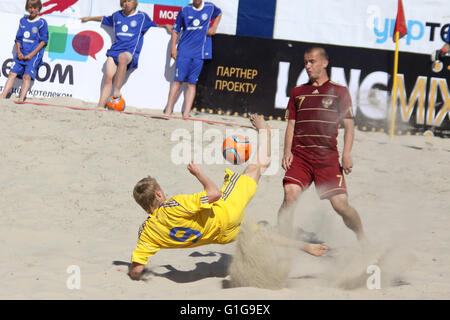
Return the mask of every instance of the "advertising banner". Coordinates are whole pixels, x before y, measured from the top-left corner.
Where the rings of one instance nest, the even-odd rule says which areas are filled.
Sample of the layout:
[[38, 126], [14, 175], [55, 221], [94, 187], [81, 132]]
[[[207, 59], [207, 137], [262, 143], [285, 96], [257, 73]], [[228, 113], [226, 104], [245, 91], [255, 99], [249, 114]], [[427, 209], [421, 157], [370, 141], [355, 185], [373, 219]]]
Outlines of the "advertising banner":
[[[285, 110], [290, 92], [294, 87], [308, 81], [308, 77], [304, 68], [303, 57], [305, 51], [311, 44], [292, 41], [274, 40], [222, 35], [218, 35], [214, 38], [213, 47], [215, 59], [205, 65], [199, 81], [195, 105], [202, 108], [219, 109], [226, 112], [243, 114], [253, 112], [258, 112], [268, 116], [284, 118]], [[352, 98], [357, 125], [370, 130], [388, 130], [391, 106], [390, 98], [392, 87], [393, 52], [389, 51], [329, 45], [325, 47], [330, 57], [329, 76], [333, 81], [348, 87]], [[399, 83], [397, 105], [397, 129], [405, 133], [428, 132], [440, 136], [450, 137], [450, 95], [449, 86], [450, 72], [449, 61], [443, 62], [439, 68], [433, 69], [428, 56], [411, 53], [401, 53], [398, 75]]]
[[[274, 38], [307, 42], [379, 49], [394, 50], [392, 38], [397, 10], [397, 1], [393, 0], [361, 1], [350, 0], [306, 1], [277, 0], [276, 14], [274, 32]], [[400, 40], [400, 51], [430, 54], [432, 50], [442, 46], [450, 25], [450, 6], [448, 0], [435, 0], [431, 1], [417, 0], [402, 1], [408, 30], [408, 34]]]

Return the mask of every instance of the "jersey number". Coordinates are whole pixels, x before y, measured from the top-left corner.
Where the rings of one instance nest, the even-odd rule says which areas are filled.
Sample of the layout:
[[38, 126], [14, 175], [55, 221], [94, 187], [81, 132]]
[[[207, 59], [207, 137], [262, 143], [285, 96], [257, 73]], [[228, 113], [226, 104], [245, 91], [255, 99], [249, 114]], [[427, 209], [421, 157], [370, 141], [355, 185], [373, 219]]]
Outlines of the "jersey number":
[[342, 185], [343, 179], [343, 175], [336, 175], [337, 178], [339, 178], [339, 187], [343, 186]]
[[[189, 238], [191, 235], [195, 235], [197, 237], [191, 242], [196, 243], [198, 239], [202, 236], [202, 233], [197, 230], [194, 230], [189, 228], [179, 227], [175, 227], [170, 230], [169, 236], [173, 239], [180, 242], [186, 242]], [[181, 237], [177, 237], [176, 234], [180, 231], [184, 232], [183, 236]]]
[[299, 101], [297, 108], [297, 110], [300, 110], [301, 106], [303, 103], [306, 97], [304, 96], [300, 96], [302, 97], [298, 97]]

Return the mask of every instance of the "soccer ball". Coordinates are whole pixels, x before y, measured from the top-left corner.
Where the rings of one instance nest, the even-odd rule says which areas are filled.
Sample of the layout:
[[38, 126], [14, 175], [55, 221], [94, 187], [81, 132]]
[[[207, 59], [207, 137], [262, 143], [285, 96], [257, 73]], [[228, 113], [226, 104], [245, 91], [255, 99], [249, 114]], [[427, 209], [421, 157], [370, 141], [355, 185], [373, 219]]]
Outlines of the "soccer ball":
[[246, 162], [249, 158], [251, 150], [251, 146], [248, 138], [240, 135], [235, 135], [226, 138], [223, 142], [223, 157], [228, 161], [236, 165]]
[[112, 96], [108, 99], [107, 104], [107, 109], [117, 111], [124, 111], [125, 109], [125, 101], [122, 96], [117, 98]]

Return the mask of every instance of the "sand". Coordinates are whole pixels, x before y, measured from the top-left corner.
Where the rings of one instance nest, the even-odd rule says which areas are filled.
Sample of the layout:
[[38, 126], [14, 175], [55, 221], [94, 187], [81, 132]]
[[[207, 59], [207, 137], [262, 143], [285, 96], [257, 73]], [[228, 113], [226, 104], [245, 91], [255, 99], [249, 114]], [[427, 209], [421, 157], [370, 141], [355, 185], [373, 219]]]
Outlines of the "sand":
[[[272, 299], [450, 299], [450, 174], [450, 139], [418, 136], [398, 136], [391, 140], [385, 133], [356, 131], [353, 153], [354, 170], [347, 178], [350, 202], [360, 213], [367, 234], [376, 251], [366, 254], [361, 252], [354, 235], [334, 212], [327, 201], [320, 201], [313, 186], [304, 193], [296, 210], [294, 226], [307, 231], [331, 248], [324, 257], [313, 257], [301, 251], [291, 252], [291, 270], [281, 288], [229, 287], [230, 279], [229, 270], [239, 242], [226, 245], [211, 245], [185, 249], [162, 250], [149, 260], [147, 281], [131, 281], [125, 273], [136, 243], [138, 230], [146, 215], [131, 197], [135, 182], [148, 175], [156, 176], [167, 195], [201, 191], [201, 186], [188, 172], [181, 156], [183, 148], [178, 136], [193, 137], [201, 129], [204, 136], [234, 132], [235, 127], [175, 119], [168, 120], [92, 109], [95, 105], [68, 98], [27, 101], [90, 108], [82, 110], [26, 104], [18, 105], [9, 100], [1, 100], [0, 115], [2, 120], [0, 146], [1, 171], [0, 180], [0, 278], [0, 299]], [[257, 192], [247, 209], [246, 220], [265, 220], [274, 226], [283, 195], [281, 181], [284, 173], [279, 155], [274, 161], [273, 173], [262, 178]], [[241, 172], [245, 167], [220, 162], [201, 165], [205, 172], [220, 186], [226, 166]], [[198, 114], [194, 118], [248, 125], [248, 118], [208, 114]], [[381, 273], [380, 289], [369, 289], [367, 283], [374, 269], [366, 270], [371, 265], [376, 265]], [[206, 139], [187, 145], [198, 151], [200, 146], [220, 160], [213, 147], [222, 141], [214, 143]], [[286, 122], [268, 121], [278, 134], [274, 144], [280, 151]], [[138, 109], [128, 106], [127, 111], [162, 114], [162, 110]], [[267, 270], [278, 271], [275, 263]], [[342, 130], [338, 140], [342, 148]]]

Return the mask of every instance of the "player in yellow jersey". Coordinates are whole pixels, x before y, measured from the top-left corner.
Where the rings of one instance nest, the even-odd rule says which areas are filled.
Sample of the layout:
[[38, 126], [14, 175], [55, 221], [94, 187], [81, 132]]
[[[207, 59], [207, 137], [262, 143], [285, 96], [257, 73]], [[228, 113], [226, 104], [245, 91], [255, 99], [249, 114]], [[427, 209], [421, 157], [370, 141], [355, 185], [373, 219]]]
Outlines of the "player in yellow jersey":
[[[154, 178], [150, 177], [144, 178], [136, 184], [133, 193], [136, 202], [149, 214], [148, 218], [142, 225], [139, 231], [138, 243], [132, 255], [132, 262], [129, 269], [129, 276], [137, 281], [141, 276], [148, 258], [163, 248], [184, 248], [210, 244], [224, 244], [229, 243], [236, 239], [244, 216], [245, 209], [256, 192], [258, 182], [264, 170], [269, 167], [271, 159], [271, 135], [269, 126], [262, 116], [252, 115], [250, 120], [258, 132], [258, 145], [256, 157], [256, 163], [250, 163], [242, 174], [235, 173], [226, 168], [223, 186], [220, 190], [211, 179], [205, 175], [199, 166], [191, 162], [187, 168], [191, 174], [195, 176], [204, 187], [204, 191], [193, 194], [183, 194], [174, 196], [167, 200], [162, 189]], [[311, 254], [318, 256], [326, 252], [328, 248], [324, 245], [307, 243], [281, 238], [273, 239], [282, 245], [295, 246]]]

